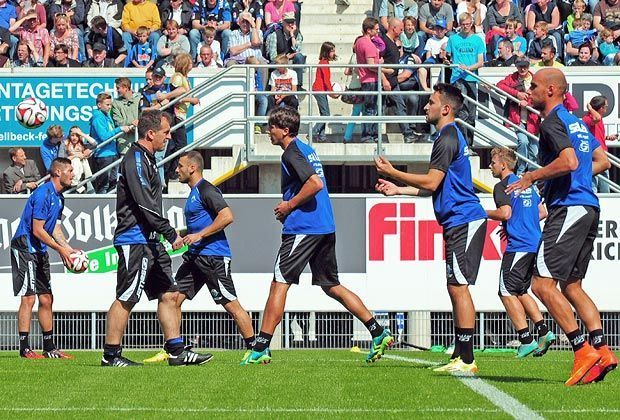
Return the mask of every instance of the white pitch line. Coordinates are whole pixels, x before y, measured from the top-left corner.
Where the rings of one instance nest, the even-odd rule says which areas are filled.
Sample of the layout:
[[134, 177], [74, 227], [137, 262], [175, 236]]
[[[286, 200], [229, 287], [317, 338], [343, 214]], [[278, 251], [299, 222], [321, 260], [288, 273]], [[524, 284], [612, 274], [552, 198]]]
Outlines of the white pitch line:
[[[474, 375], [457, 374], [453, 373], [454, 376], [466, 386], [472, 390], [485, 398], [508, 414], [517, 419], [543, 419], [540, 415], [513, 397]], [[384, 355], [385, 358], [430, 366], [434, 366], [440, 363], [432, 362], [422, 359], [410, 358], [392, 355]]]
[[325, 413], [329, 414], [340, 413], [391, 413], [395, 414], [402, 413], [438, 413], [442, 412], [467, 413], [502, 413], [497, 409], [467, 408], [456, 408], [448, 409], [432, 407], [426, 408], [398, 409], [383, 408], [379, 409], [351, 408], [332, 408], [328, 407], [308, 408], [272, 408], [268, 407], [260, 408], [211, 408], [207, 407], [201, 408], [189, 408], [181, 407], [177, 408], [153, 407], [0, 407], [0, 412], [54, 412], [58, 413], [67, 412], [120, 412], [124, 413], [131, 412], [194, 413], [311, 413]]

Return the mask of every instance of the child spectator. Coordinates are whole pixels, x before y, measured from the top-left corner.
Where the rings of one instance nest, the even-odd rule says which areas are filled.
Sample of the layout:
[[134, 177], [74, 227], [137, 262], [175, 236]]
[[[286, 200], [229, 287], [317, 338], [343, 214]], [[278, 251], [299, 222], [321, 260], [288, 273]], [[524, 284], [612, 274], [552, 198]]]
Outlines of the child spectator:
[[498, 49], [499, 43], [503, 40], [507, 39], [513, 43], [513, 50], [516, 55], [525, 55], [527, 51], [527, 42], [525, 38], [517, 34], [518, 21], [514, 19], [507, 19], [505, 28], [506, 36], [501, 38], [497, 44], [494, 54], [495, 57], [498, 57], [499, 53]]
[[[435, 64], [442, 63], [446, 58], [446, 52], [445, 48], [448, 41], [448, 37], [446, 37], [447, 29], [447, 22], [443, 19], [438, 19], [433, 26], [433, 36], [427, 40], [424, 48], [425, 54], [425, 59], [424, 64]], [[429, 72], [427, 68], [419, 68], [418, 73], [420, 83], [420, 87], [426, 91], [430, 91], [428, 76]]]
[[543, 46], [548, 45], [552, 45], [556, 53], [557, 51], [557, 44], [555, 38], [549, 35], [548, 34], [548, 24], [543, 21], [538, 21], [534, 26], [534, 38], [529, 43], [527, 50], [527, 55], [532, 63], [536, 63], [540, 61], [542, 57], [541, 55]]
[[585, 19], [581, 18], [576, 18], [573, 22], [574, 30], [565, 36], [566, 41], [566, 63], [569, 64], [577, 58], [579, 54], [578, 49], [584, 44], [588, 43], [594, 48], [595, 46], [596, 30], [586, 30], [587, 24]]
[[125, 67], [147, 68], [152, 67], [157, 56], [155, 48], [153, 48], [148, 40], [149, 35], [149, 31], [147, 27], [141, 26], [136, 31], [137, 42], [132, 47], [127, 58], [128, 65]]
[[[606, 135], [605, 126], [603, 122], [603, 117], [607, 114], [608, 102], [606, 97], [602, 96], [596, 96], [591, 99], [587, 106], [587, 112], [582, 119], [592, 134], [600, 144], [603, 149], [607, 152], [608, 148], [605, 141], [614, 141], [618, 139], [618, 134]], [[597, 178], [593, 177], [593, 188], [594, 192], [606, 193], [610, 193], [609, 185], [603, 181], [599, 181]], [[609, 169], [601, 174], [607, 178], [609, 178]]]
[[271, 73], [269, 84], [272, 92], [281, 92], [281, 94], [273, 95], [269, 95], [269, 109], [275, 108], [277, 106], [288, 106], [297, 110], [299, 103], [295, 95], [289, 92], [297, 92], [297, 73], [285, 66], [288, 64], [288, 57], [284, 54], [276, 56], [275, 63], [278, 67]]
[[614, 39], [613, 32], [608, 29], [604, 29], [601, 33], [600, 37], [602, 41], [599, 46], [600, 53], [603, 58], [603, 64], [611, 66], [614, 65], [618, 65], [620, 62], [620, 47], [614, 43]]
[[[68, 158], [70, 159], [72, 164], [74, 177], [72, 183], [73, 187], [81, 181], [82, 177], [89, 178], [93, 175], [87, 158], [91, 155], [91, 151], [86, 146], [84, 142], [85, 140], [96, 148], [97, 143], [93, 138], [84, 134], [79, 127], [73, 125], [70, 129], [68, 138], [65, 143]], [[76, 190], [79, 193], [86, 191], [90, 193], [95, 191], [90, 181], [89, 181], [86, 188], [82, 186]]]
[[[333, 91], [330, 68], [326, 67], [317, 68], [315, 80], [311, 90], [315, 91]], [[335, 48], [335, 45], [331, 42], [324, 42], [321, 47], [319, 55], [319, 65], [326, 65], [337, 59]], [[321, 116], [330, 116], [330, 111], [327, 95], [323, 94], [315, 94], [314, 96]], [[313, 134], [316, 142], [326, 142], [327, 140], [325, 132], [325, 123], [318, 123], [314, 125]]]
[[584, 0], [574, 0], [572, 7], [573, 13], [568, 16], [566, 22], [566, 28], [569, 33], [574, 30], [574, 20], [582, 17], [586, 9], [586, 4]]
[[220, 67], [224, 66], [223, 65], [221, 50], [221, 46], [219, 41], [215, 40], [216, 30], [212, 27], [208, 26], [203, 29], [202, 33], [202, 37], [203, 41], [197, 45], [197, 51], [200, 51], [201, 47], [206, 45], [211, 47], [216, 64]]

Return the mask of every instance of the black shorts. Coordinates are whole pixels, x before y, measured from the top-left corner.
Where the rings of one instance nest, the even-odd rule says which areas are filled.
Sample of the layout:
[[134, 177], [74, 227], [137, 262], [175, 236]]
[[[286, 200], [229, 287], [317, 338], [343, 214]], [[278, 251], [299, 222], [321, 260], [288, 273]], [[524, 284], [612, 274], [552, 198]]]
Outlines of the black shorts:
[[486, 219], [480, 219], [469, 223], [450, 228], [444, 230], [443, 236], [445, 243], [446, 269], [447, 284], [474, 285], [478, 274], [486, 233]]
[[288, 234], [282, 234], [282, 241], [275, 264], [274, 273], [274, 281], [291, 284], [298, 284], [301, 274], [309, 261], [312, 274], [312, 284], [320, 286], [334, 286], [339, 285], [335, 246], [336, 238], [335, 233], [320, 235]]
[[115, 246], [118, 256], [118, 266], [116, 296], [119, 301], [136, 303], [140, 300], [143, 289], [149, 300], [157, 299], [160, 294], [171, 291], [177, 291], [178, 287], [172, 275], [171, 260], [162, 243], [156, 244], [136, 244]]
[[542, 240], [538, 250], [534, 274], [540, 277], [552, 278], [559, 281], [566, 281], [570, 279], [581, 279], [585, 277], [593, 249], [594, 241], [597, 233], [600, 211], [592, 206], [564, 206], [550, 208], [542, 233]]
[[27, 296], [45, 294], [51, 294], [50, 270], [49, 257], [47, 252], [43, 253], [31, 253], [11, 247], [11, 261], [14, 296]]
[[536, 257], [536, 253], [532, 252], [506, 252], [503, 257], [501, 265], [499, 284], [499, 296], [503, 297], [512, 296], [520, 296], [526, 294], [531, 284], [531, 280], [533, 272], [534, 264]]
[[175, 278], [180, 292], [186, 295], [189, 300], [193, 299], [205, 283], [206, 284], [215, 303], [222, 305], [226, 304], [237, 299], [234, 285], [231, 276], [231, 259], [228, 257], [201, 255], [193, 254], [186, 252], [183, 256], [183, 262], [176, 274]]

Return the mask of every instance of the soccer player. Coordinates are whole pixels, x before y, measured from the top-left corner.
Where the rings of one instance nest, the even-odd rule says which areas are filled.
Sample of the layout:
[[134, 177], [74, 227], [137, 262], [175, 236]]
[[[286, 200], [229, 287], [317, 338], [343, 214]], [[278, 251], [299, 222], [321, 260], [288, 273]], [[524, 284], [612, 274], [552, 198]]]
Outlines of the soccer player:
[[[180, 292], [176, 302], [179, 319], [181, 321], [181, 307], [185, 299], [193, 299], [203, 286], [206, 285], [214, 301], [222, 306], [234, 319], [246, 344], [246, 358], [254, 343], [254, 332], [250, 316], [239, 303], [231, 276], [231, 253], [224, 229], [234, 221], [233, 213], [224, 199], [219, 189], [202, 177], [204, 162], [200, 152], [190, 151], [180, 157], [176, 171], [180, 182], [190, 185], [191, 190], [184, 209], [187, 226], [187, 234], [182, 241], [189, 246], [189, 250], [183, 256], [183, 262], [175, 276]], [[160, 357], [152, 361], [158, 361], [164, 359]], [[159, 355], [167, 357], [165, 353]]]
[[297, 138], [300, 122], [300, 115], [295, 109], [284, 107], [275, 109], [269, 113], [268, 130], [272, 144], [281, 147], [284, 151], [281, 159], [283, 200], [274, 209], [275, 217], [283, 224], [282, 241], [275, 264], [274, 275], [264, 313], [261, 329], [251, 353], [242, 361], [242, 365], [271, 362], [270, 342], [276, 326], [281, 322], [287, 293], [292, 284], [298, 284], [300, 275], [309, 262], [312, 273], [312, 283], [321, 287], [326, 294], [339, 302], [366, 326], [372, 337], [371, 348], [365, 362], [373, 362], [379, 359], [394, 342], [391, 332], [378, 323], [357, 295], [339, 283], [335, 246], [336, 237], [333, 212], [321, 162], [314, 149]]
[[[455, 123], [455, 117], [463, 105], [463, 96], [457, 87], [441, 83], [436, 85], [428, 103], [425, 107], [427, 122], [435, 126], [437, 130], [437, 135], [434, 141], [428, 174], [411, 174], [397, 170], [383, 157], [377, 157], [374, 162], [379, 173], [408, 185], [400, 191], [406, 195], [432, 196], [436, 218], [444, 230], [443, 234], [445, 245], [447, 288], [452, 303], [455, 329], [455, 347], [449, 363], [434, 370], [441, 372], [477, 372], [473, 351], [473, 338], [475, 326], [475, 307], [469, 291], [469, 285], [475, 284], [479, 268], [486, 232], [486, 214], [474, 192], [469, 157], [469, 149], [465, 138]], [[390, 196], [394, 185], [380, 178], [375, 189]]]
[[[50, 180], [36, 189], [28, 199], [19, 224], [11, 242], [11, 262], [13, 278], [14, 295], [21, 298], [18, 314], [18, 325], [21, 357], [33, 359], [52, 358], [73, 359], [73, 357], [57, 349], [53, 339], [53, 313], [52, 309], [53, 297], [50, 280], [50, 269], [48, 247], [58, 252], [66, 268], [72, 267], [70, 256], [74, 251], [66, 240], [60, 224], [64, 203], [63, 190], [70, 187], [73, 179], [73, 168], [69, 159], [56, 157], [51, 163], [49, 171]], [[29, 335], [32, 311], [35, 301], [35, 294], [39, 299], [38, 316], [43, 336], [43, 352], [40, 356], [30, 348]]]
[[[493, 176], [501, 181], [494, 186], [493, 195], [497, 209], [487, 211], [487, 218], [503, 222], [503, 228], [507, 238], [507, 246], [502, 260], [499, 283], [499, 296], [517, 332], [521, 344], [517, 352], [517, 358], [523, 358], [533, 353], [534, 356], [543, 356], [557, 337], [549, 330], [537, 305], [528, 292], [530, 286], [534, 262], [541, 236], [540, 221], [546, 217], [546, 210], [535, 187], [516, 193], [507, 194], [505, 190], [508, 185], [518, 180], [514, 172], [517, 161], [515, 152], [507, 148], [494, 148], [491, 152], [491, 162], [489, 166]], [[538, 334], [538, 343], [528, 329], [526, 313], [534, 323]]]
[[118, 254], [118, 264], [116, 297], [107, 315], [107, 327], [102, 366], [119, 367], [136, 366], [140, 364], [123, 357], [121, 343], [131, 310], [145, 291], [149, 300], [158, 299], [158, 317], [166, 340], [164, 349], [169, 353], [169, 365], [204, 364], [212, 358], [210, 354], [203, 355], [193, 352], [190, 347], [185, 347], [181, 337], [176, 302], [178, 298], [178, 288], [171, 271], [171, 259], [159, 239], [160, 233], [177, 250], [183, 245], [182, 239], [162, 214], [162, 185], [157, 171], [154, 153], [165, 149], [166, 143], [170, 137], [171, 116], [159, 110], [144, 111], [139, 119], [138, 128], [139, 140], [130, 147], [120, 165], [120, 177], [117, 190], [117, 225], [114, 238], [114, 245]]
[[[602, 380], [608, 372], [617, 367], [617, 359], [606, 343], [598, 309], [582, 287], [582, 280], [586, 273], [598, 227], [600, 208], [598, 198], [593, 192], [591, 186], [591, 177], [610, 168], [610, 164], [603, 150], [582, 121], [568, 112], [563, 104], [564, 93], [568, 90], [565, 75], [559, 69], [540, 69], [533, 77], [529, 91], [532, 106], [541, 112], [544, 119], [540, 126], [540, 139], [539, 160], [543, 167], [534, 171], [525, 173], [521, 179], [509, 185], [506, 190], [508, 194], [527, 190], [533, 183], [544, 180], [543, 194], [549, 213], [542, 234], [542, 241], [538, 250], [532, 285], [532, 290], [548, 309], [571, 343], [575, 356], [572, 372], [565, 384], [571, 386], [581, 382], [588, 383]], [[590, 333], [591, 346], [576, 321], [571, 304]]]

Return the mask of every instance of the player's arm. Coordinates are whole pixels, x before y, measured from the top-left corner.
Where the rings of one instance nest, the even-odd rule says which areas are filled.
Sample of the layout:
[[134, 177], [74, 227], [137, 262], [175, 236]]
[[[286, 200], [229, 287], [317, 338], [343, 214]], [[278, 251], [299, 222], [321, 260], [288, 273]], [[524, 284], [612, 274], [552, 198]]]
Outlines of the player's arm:
[[66, 267], [71, 267], [71, 262], [70, 255], [73, 251], [65, 238], [59, 223], [55, 227], [51, 237], [44, 228], [45, 220], [37, 219], [33, 219], [33, 233], [36, 238], [43, 243], [58, 252], [62, 259], [63, 263]]
[[199, 232], [192, 234], [188, 234], [183, 238], [183, 242], [188, 245], [192, 244], [217, 233], [225, 229], [229, 225], [233, 223], [234, 219], [232, 211], [228, 206], [219, 211], [216, 217], [211, 225], [207, 226]]
[[493, 220], [502, 221], [506, 221], [510, 219], [512, 215], [512, 210], [510, 205], [504, 205], [494, 210], [486, 210], [488, 218]]
[[277, 205], [274, 211], [277, 219], [281, 221], [296, 208], [313, 198], [319, 191], [323, 189], [324, 185], [320, 177], [315, 173], [308, 177], [297, 194], [288, 201], [283, 201]]
[[605, 152], [602, 147], [598, 147], [593, 151], [592, 160], [593, 158], [592, 165], [592, 171], [595, 176], [602, 173], [607, 170], [611, 167], [609, 160]]
[[375, 190], [380, 193], [386, 196], [404, 195], [413, 196], [427, 197], [432, 195], [431, 191], [419, 189], [419, 188], [408, 186], [403, 186], [401, 187], [389, 181], [379, 178], [375, 186]]
[[542, 220], [546, 219], [546, 218], [548, 214], [545, 204], [541, 202], [538, 206], [539, 221]]
[[503, 183], [499, 182], [501, 183], [496, 184], [493, 190], [493, 196], [496, 207], [496, 209], [492, 210], [486, 210], [488, 218], [499, 221], [506, 221], [510, 219], [512, 215], [512, 203], [511, 198], [504, 190]]
[[412, 174], [398, 170], [383, 156], [375, 157], [375, 165], [379, 173], [415, 188], [431, 192], [435, 192], [445, 177], [445, 173], [443, 171], [436, 169], [430, 169], [427, 174]]

